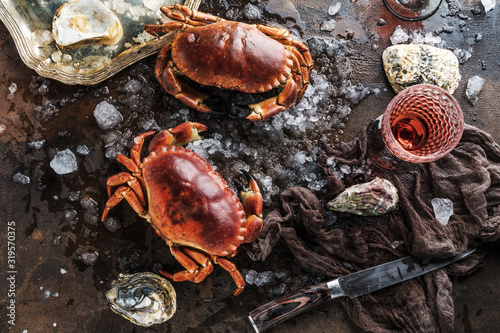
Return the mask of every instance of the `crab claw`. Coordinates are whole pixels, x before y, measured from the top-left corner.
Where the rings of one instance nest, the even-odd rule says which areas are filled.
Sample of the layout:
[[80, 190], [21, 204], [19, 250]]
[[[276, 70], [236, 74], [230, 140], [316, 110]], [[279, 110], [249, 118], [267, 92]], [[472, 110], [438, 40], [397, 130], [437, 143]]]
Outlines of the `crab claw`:
[[183, 145], [193, 141], [199, 140], [203, 139], [199, 135], [199, 133], [209, 130], [207, 126], [201, 123], [195, 122], [186, 122], [173, 128], [168, 130], [174, 137], [174, 141], [173, 144], [178, 145]]
[[247, 178], [248, 184], [248, 189], [246, 190], [242, 188], [239, 191], [240, 196], [243, 207], [247, 217], [247, 223], [246, 227], [247, 231], [244, 242], [248, 243], [252, 242], [257, 238], [260, 233], [262, 229], [262, 211], [263, 207], [262, 196], [258, 185], [255, 179], [246, 171], [241, 169], [240, 172]]
[[173, 128], [166, 130], [162, 131], [155, 136], [151, 141], [148, 148], [150, 152], [157, 150], [159, 148], [171, 145], [183, 145], [193, 141], [200, 140], [203, 138], [198, 134], [209, 129], [203, 124], [195, 122], [186, 122]]

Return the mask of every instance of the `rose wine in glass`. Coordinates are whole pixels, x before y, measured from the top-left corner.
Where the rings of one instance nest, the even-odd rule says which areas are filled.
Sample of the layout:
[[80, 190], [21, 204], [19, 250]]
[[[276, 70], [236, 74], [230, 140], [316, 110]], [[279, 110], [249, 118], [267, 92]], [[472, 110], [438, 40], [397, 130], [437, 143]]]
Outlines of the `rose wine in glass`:
[[438, 9], [442, 0], [384, 0], [384, 4], [392, 14], [401, 19], [409, 21], [417, 21], [422, 20], [430, 16], [435, 13]]
[[394, 97], [387, 107], [383, 115], [372, 122], [368, 128], [368, 140], [367, 145], [368, 155], [378, 167], [395, 172], [403, 172], [415, 167], [417, 163], [425, 163], [437, 160], [450, 152], [458, 143], [463, 133], [464, 121], [461, 109], [454, 97], [445, 90], [435, 85], [420, 84], [409, 87]]

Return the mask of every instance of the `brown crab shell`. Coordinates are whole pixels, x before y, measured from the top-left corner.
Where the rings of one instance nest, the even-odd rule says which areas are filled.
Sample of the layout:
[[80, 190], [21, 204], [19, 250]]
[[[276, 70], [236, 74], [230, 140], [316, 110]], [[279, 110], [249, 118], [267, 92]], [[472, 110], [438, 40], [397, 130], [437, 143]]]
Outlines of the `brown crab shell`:
[[148, 211], [155, 229], [160, 236], [167, 239], [176, 244], [192, 247], [213, 255], [226, 256], [233, 254], [241, 243], [251, 241], [246, 238], [246, 215], [239, 199], [222, 178], [205, 159], [190, 150], [180, 146], [167, 146], [151, 153], [143, 162], [143, 177], [146, 187], [149, 206]]
[[177, 35], [172, 42], [172, 59], [179, 70], [190, 79], [204, 85], [250, 93], [259, 93], [268, 91], [284, 83], [290, 75], [293, 64], [292, 55], [283, 44], [267, 36], [252, 25], [236, 22], [223, 21], [200, 27], [190, 27]]

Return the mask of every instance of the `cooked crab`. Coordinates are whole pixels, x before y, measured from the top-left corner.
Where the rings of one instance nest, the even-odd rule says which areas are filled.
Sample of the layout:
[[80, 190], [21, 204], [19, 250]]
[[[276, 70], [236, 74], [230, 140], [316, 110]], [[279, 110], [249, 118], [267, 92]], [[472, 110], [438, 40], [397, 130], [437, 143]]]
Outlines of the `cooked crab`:
[[202, 112], [213, 111], [204, 102], [209, 96], [198, 91], [179, 80], [179, 75], [184, 75], [193, 81], [202, 85], [249, 93], [264, 93], [278, 87], [282, 90], [278, 95], [248, 106], [252, 111], [246, 118], [252, 121], [265, 120], [290, 107], [300, 100], [309, 83], [309, 76], [313, 63], [309, 50], [306, 45], [290, 37], [290, 32], [286, 29], [263, 25], [251, 25], [222, 19], [216, 16], [196, 11], [182, 5], [177, 4], [173, 6], [161, 6], [160, 11], [174, 21], [159, 25], [146, 25], [144, 30], [153, 35], [174, 31], [178, 31], [172, 42], [167, 44], [160, 52], [155, 69], [155, 74], [163, 89], [183, 102], [190, 107]]
[[[244, 172], [248, 180], [248, 188], [240, 191], [241, 202], [219, 174], [202, 157], [180, 145], [200, 139], [199, 133], [207, 129], [203, 124], [188, 122], [171, 129], [162, 131], [153, 137], [149, 145], [149, 156], [142, 161], [140, 155], [145, 139], [153, 135], [157, 131], [148, 131], [136, 137], [131, 152], [131, 158], [119, 154], [116, 159], [129, 170], [110, 177], [107, 181], [108, 199], [102, 217], [103, 222], [108, 214], [109, 210], [125, 199], [140, 217], [144, 218], [152, 225], [156, 232], [168, 245], [172, 254], [186, 270], [173, 274], [162, 271], [160, 273], [174, 281], [188, 280], [196, 283], [200, 282], [213, 271], [213, 262], [218, 264], [229, 272], [237, 285], [235, 296], [243, 290], [245, 283], [236, 266], [224, 257], [231, 257], [235, 255], [240, 244], [255, 241], [262, 228], [262, 197], [257, 183], [248, 173]], [[119, 186], [113, 194], [111, 189], [115, 186]]]

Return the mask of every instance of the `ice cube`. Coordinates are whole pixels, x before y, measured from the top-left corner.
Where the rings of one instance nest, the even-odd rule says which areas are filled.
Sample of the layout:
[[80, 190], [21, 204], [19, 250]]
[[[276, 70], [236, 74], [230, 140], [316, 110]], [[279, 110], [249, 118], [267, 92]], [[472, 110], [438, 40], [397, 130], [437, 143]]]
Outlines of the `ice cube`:
[[80, 202], [81, 207], [83, 208], [87, 211], [92, 213], [96, 213], [98, 210], [98, 205], [97, 203], [94, 199], [87, 195], [85, 195], [81, 197]]
[[271, 298], [275, 298], [281, 296], [285, 293], [286, 288], [286, 284], [285, 283], [281, 283], [277, 286], [273, 287], [269, 289], [268, 293], [268, 297]]
[[58, 174], [68, 174], [78, 170], [78, 167], [75, 155], [70, 149], [66, 149], [62, 151], [57, 153], [54, 157], [50, 163], [51, 168]]
[[77, 146], [76, 151], [79, 154], [84, 156], [89, 154], [89, 149], [86, 145], [82, 144], [81, 144]]
[[249, 270], [245, 277], [246, 282], [250, 285], [254, 284], [256, 279], [258, 275], [258, 273], [254, 270]]
[[472, 49], [470, 46], [467, 50], [463, 49], [454, 49], [453, 52], [458, 59], [458, 60], [460, 64], [464, 64], [472, 55]]
[[257, 276], [254, 282], [256, 286], [263, 286], [270, 283], [272, 279], [273, 273], [270, 271], [264, 271], [266, 272], [258, 273]]
[[328, 14], [332, 16], [338, 13], [341, 8], [342, 4], [341, 2], [337, 1], [335, 1], [328, 9]]
[[467, 83], [466, 93], [466, 97], [468, 98], [472, 105], [474, 105], [478, 101], [478, 97], [484, 86], [484, 84], [485, 80], [477, 75], [475, 75], [469, 79]]
[[121, 227], [120, 223], [117, 218], [113, 217], [107, 217], [103, 222], [105, 227], [111, 232], [114, 232]]
[[14, 182], [19, 183], [23, 185], [29, 184], [30, 182], [30, 178], [27, 176], [19, 172], [18, 171], [15, 175], [14, 173], [13, 180]]
[[116, 108], [116, 107], [105, 101], [101, 101], [96, 107], [93, 113], [99, 127], [104, 130], [114, 129], [122, 120], [123, 122], [123, 117], [120, 112]]
[[321, 23], [320, 29], [323, 31], [328, 31], [330, 32], [334, 30], [335, 28], [336, 21], [333, 19], [329, 20], [326, 20]]
[[136, 94], [141, 90], [142, 86], [142, 84], [138, 81], [133, 79], [128, 82], [127, 82], [123, 88], [124, 91], [130, 94]]
[[435, 217], [441, 224], [446, 225], [448, 224], [449, 220], [450, 217], [454, 214], [453, 209], [453, 203], [450, 199], [444, 198], [435, 198], [431, 200], [431, 203], [433, 207]]
[[17, 85], [15, 83], [11, 83], [11, 84], [8, 89], [10, 94], [14, 95], [13, 94], [17, 91]]
[[259, 8], [251, 4], [247, 4], [243, 9], [243, 15], [249, 20], [256, 20], [260, 18], [261, 14]]
[[88, 252], [81, 255], [81, 261], [85, 264], [90, 266], [94, 265], [98, 258], [98, 254], [99, 255], [97, 252], [93, 251], [94, 252]]
[[70, 227], [74, 227], [78, 221], [78, 215], [76, 210], [66, 210], [63, 212], [64, 216], [64, 220]]
[[392, 248], [396, 249], [397, 248], [401, 245], [405, 244], [404, 243], [404, 241], [402, 240], [395, 240], [392, 242], [391, 243]]
[[491, 11], [495, 7], [496, 1], [497, 0], [481, 0], [482, 3], [485, 9], [485, 12], [487, 12]]
[[43, 146], [45, 142], [45, 140], [41, 139], [43, 140], [34, 140], [28, 143], [28, 147], [30, 148], [37, 149], [41, 149]]

